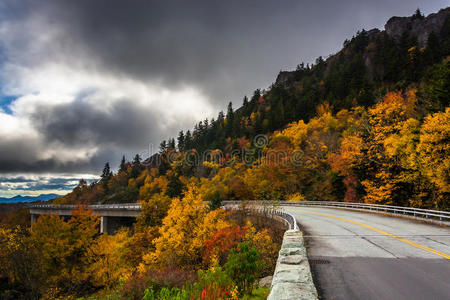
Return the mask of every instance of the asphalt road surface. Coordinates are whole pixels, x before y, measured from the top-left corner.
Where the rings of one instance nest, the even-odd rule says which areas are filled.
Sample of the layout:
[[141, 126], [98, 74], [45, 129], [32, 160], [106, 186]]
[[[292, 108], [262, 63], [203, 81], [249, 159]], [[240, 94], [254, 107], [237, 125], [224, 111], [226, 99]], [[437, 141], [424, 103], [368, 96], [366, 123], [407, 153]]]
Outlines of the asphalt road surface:
[[450, 228], [427, 224], [416, 221], [376, 214], [339, 209], [310, 207], [284, 207], [285, 211], [294, 215], [303, 231], [314, 279], [321, 299], [426, 299], [450, 299]]

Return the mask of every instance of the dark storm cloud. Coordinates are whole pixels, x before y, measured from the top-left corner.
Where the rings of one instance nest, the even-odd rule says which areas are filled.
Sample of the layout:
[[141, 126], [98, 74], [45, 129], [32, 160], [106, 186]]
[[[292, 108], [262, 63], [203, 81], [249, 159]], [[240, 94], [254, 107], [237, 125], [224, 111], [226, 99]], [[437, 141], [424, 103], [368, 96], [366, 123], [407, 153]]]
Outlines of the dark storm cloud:
[[[45, 160], [37, 159], [39, 152], [46, 149], [29, 140], [19, 139], [15, 141], [0, 141], [0, 168], [2, 172], [38, 172], [42, 170], [61, 172], [100, 172], [105, 161], [111, 161], [114, 167], [122, 155], [127, 153], [129, 158], [133, 153], [139, 153], [143, 156], [148, 156], [149, 152], [156, 151], [159, 141], [166, 138], [165, 131], [175, 132], [178, 123], [169, 125], [162, 115], [152, 108], [137, 104], [128, 98], [113, 102], [107, 110], [100, 106], [94, 106], [83, 98], [78, 98], [73, 102], [51, 106], [43, 105], [37, 106], [30, 118], [37, 130], [42, 134], [45, 147], [64, 145], [60, 155]], [[59, 156], [64, 157], [63, 149], [78, 148], [97, 148], [96, 153], [87, 161], [79, 160], [74, 162], [61, 160]], [[147, 149], [152, 142], [153, 148]]]
[[[21, 151], [16, 151], [16, 156], [9, 159], [4, 156], [0, 157], [0, 165], [1, 167], [0, 172], [5, 173], [30, 173], [53, 172], [98, 172], [99, 165], [92, 166], [91, 161], [84, 161], [82, 160], [65, 162], [60, 160], [55, 157], [47, 159], [39, 159], [39, 156], [30, 155], [29, 148], [34, 146], [31, 144], [26, 144], [26, 148]], [[0, 154], [2, 151], [2, 145], [0, 145]], [[18, 156], [22, 154], [24, 156]]]
[[5, 183], [24, 183], [33, 182], [34, 180], [35, 179], [28, 178], [22, 177], [24, 176], [15, 177], [9, 178], [11, 177], [0, 176], [0, 182]]
[[175, 87], [181, 84], [193, 85], [205, 92], [211, 100], [223, 107], [228, 99], [240, 103], [243, 95], [257, 88], [264, 88], [272, 82], [280, 69], [293, 68], [302, 61], [311, 62], [320, 55], [327, 55], [339, 49], [343, 40], [363, 28], [370, 29], [375, 26], [382, 26], [389, 16], [398, 12], [410, 14], [419, 6], [433, 6], [432, 3], [419, 5], [421, 1], [402, 0], [398, 1], [358, 1], [354, 0], [332, 1], [277, 0], [265, 1], [152, 1], [90, 0], [64, 1], [55, 0], [30, 2], [35, 14], [45, 15], [49, 25], [64, 30], [57, 49], [76, 60], [89, 61], [107, 72], [123, 76], [130, 76], [143, 81], [161, 81], [162, 85]]
[[90, 103], [83, 101], [83, 99], [79, 99], [71, 103], [58, 105], [50, 107], [44, 106], [38, 107], [31, 117], [37, 129], [43, 133], [47, 142], [59, 142], [69, 146], [86, 145], [127, 145], [128, 147], [135, 148], [146, 144], [145, 140], [156, 136], [160, 137], [161, 125], [165, 123], [158, 114], [154, 111], [136, 104], [130, 99], [122, 99], [111, 104], [111, 107], [106, 111], [101, 107], [95, 107]]

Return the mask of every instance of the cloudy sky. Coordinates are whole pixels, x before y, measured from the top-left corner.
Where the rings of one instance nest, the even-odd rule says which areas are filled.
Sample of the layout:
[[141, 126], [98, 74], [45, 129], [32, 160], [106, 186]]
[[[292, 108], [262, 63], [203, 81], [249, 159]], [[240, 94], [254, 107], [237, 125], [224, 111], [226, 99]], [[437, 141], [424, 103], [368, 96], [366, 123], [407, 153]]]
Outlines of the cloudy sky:
[[326, 56], [340, 49], [343, 41], [361, 29], [382, 28], [389, 17], [411, 15], [418, 6], [427, 15], [448, 5], [448, 0], [346, 0], [218, 1], [214, 0], [202, 1], [41, 0], [37, 1], [1, 0], [0, 5], [0, 197], [54, 192], [63, 193], [72, 188], [79, 178], [95, 178], [107, 160], [116, 168], [123, 153], [130, 159], [136, 152], [146, 156], [157, 148], [160, 141], [176, 135], [179, 130], [191, 128], [198, 120], [215, 116], [230, 101], [239, 106], [244, 95], [249, 95], [257, 88], [266, 88], [273, 82], [280, 70], [293, 69], [300, 62], [313, 62], [317, 56]]

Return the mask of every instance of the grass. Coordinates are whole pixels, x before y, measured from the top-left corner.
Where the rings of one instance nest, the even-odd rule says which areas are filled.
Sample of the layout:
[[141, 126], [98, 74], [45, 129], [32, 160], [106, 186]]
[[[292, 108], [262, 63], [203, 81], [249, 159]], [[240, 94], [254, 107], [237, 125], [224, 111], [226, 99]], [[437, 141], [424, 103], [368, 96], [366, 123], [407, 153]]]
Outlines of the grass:
[[244, 300], [266, 300], [270, 292], [270, 289], [265, 287], [259, 287], [256, 289], [254, 289], [251, 295], [245, 295], [241, 298]]

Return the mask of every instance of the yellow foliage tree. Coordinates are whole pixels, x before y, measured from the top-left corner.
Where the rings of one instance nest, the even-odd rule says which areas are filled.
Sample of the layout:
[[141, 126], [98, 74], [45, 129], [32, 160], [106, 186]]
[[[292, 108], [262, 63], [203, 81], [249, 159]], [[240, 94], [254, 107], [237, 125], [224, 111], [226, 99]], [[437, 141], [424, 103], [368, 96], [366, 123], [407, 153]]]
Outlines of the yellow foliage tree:
[[415, 145], [414, 133], [418, 125], [418, 121], [414, 119], [416, 113], [414, 109], [417, 100], [415, 90], [410, 90], [404, 95], [400, 92], [390, 92], [386, 94], [382, 101], [368, 111], [370, 130], [369, 134], [364, 136], [363, 150], [365, 151], [364, 160], [365, 169], [367, 173], [366, 179], [361, 182], [366, 191], [365, 202], [370, 203], [402, 205], [407, 205], [410, 196], [404, 193], [408, 190], [405, 186], [412, 186], [414, 179], [414, 165], [413, 161]]
[[208, 211], [208, 205], [202, 201], [197, 187], [191, 184], [183, 199], [173, 199], [167, 215], [164, 219], [159, 231], [160, 235], [154, 242], [155, 251], [143, 256], [144, 262], [140, 265], [139, 270], [144, 272], [149, 265], [172, 266], [183, 266], [187, 267], [197, 265], [201, 263], [203, 245], [206, 239], [211, 235], [218, 230], [231, 226], [225, 219], [225, 212], [221, 210]]
[[274, 133], [274, 137], [285, 136], [290, 138], [291, 142], [294, 147], [299, 148], [306, 139], [307, 137], [307, 125], [303, 122], [305, 121], [301, 120], [297, 122], [294, 122], [288, 125], [287, 128], [281, 131], [277, 131]]
[[169, 182], [167, 178], [164, 176], [156, 176], [156, 177], [149, 175], [147, 175], [144, 182], [144, 185], [140, 187], [139, 194], [139, 199], [145, 201], [149, 199], [155, 194], [159, 193], [164, 194], [167, 192], [167, 187]]
[[63, 294], [75, 294], [82, 293], [89, 284], [91, 275], [88, 271], [91, 249], [95, 242], [94, 238], [98, 232], [98, 228], [99, 220], [98, 216], [92, 215], [90, 211], [80, 209], [74, 211], [70, 220], [66, 222], [60, 217], [55, 215], [44, 215], [40, 217], [37, 222], [33, 225], [30, 238], [32, 243], [40, 250], [40, 264], [42, 272], [42, 277], [48, 285], [57, 288]]
[[128, 250], [129, 240], [130, 239], [128, 230], [123, 229], [112, 235], [105, 234], [100, 236], [90, 249], [92, 254], [89, 256], [90, 262], [88, 271], [92, 276], [92, 281], [97, 287], [111, 289], [113, 288], [122, 281], [130, 277], [132, 272], [132, 268], [125, 254]]
[[437, 198], [434, 204], [435, 208], [448, 209], [450, 205], [449, 201], [450, 185], [450, 108], [446, 108], [445, 112], [440, 112], [426, 117], [420, 131], [420, 140], [417, 149], [421, 172], [437, 187], [438, 193]]
[[278, 247], [276, 243], [274, 243], [272, 239], [268, 229], [264, 229], [261, 231], [257, 231], [255, 227], [249, 222], [247, 222], [246, 227], [246, 233], [243, 240], [249, 241], [251, 245], [255, 246], [261, 253], [261, 258], [265, 263], [263, 269], [263, 275], [270, 275], [276, 263]]
[[159, 193], [161, 194], [155, 194], [153, 195], [145, 201], [141, 201], [141, 215], [138, 217], [136, 225], [141, 227], [148, 226], [159, 226], [162, 224], [162, 220], [166, 217], [168, 211], [171, 203], [171, 199], [166, 195]]
[[[28, 235], [28, 230], [18, 227], [14, 229], [8, 229], [0, 226], [0, 276], [4, 279], [8, 279], [8, 283], [15, 287], [20, 286], [24, 292], [23, 296], [27, 299], [37, 299], [41, 293], [43, 289], [42, 283], [47, 280], [43, 275], [40, 266], [40, 250], [33, 244]], [[0, 295], [6, 295], [5, 286], [2, 286]]]

